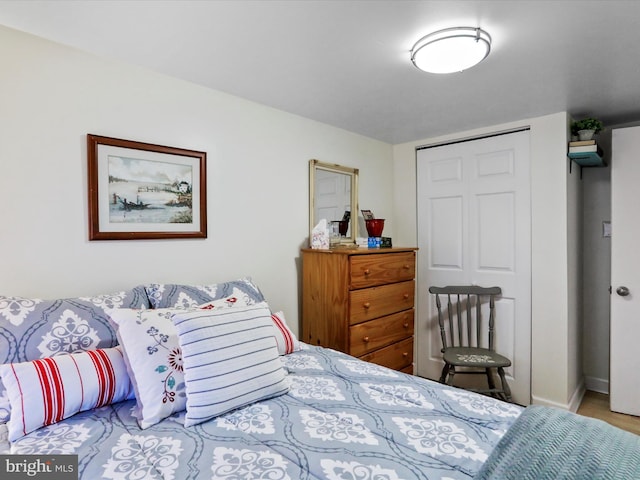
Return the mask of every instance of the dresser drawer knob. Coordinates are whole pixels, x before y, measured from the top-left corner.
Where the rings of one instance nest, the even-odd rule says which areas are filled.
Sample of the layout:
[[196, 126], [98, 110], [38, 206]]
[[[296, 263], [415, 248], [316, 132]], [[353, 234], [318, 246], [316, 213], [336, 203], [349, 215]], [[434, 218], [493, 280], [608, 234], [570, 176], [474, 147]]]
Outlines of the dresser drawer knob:
[[363, 273], [365, 274], [363, 275], [370, 275], [370, 273], [371, 273], [369, 269], [365, 269]]
[[408, 321], [407, 323], [406, 321], [403, 325], [403, 326], [405, 329], [409, 327]]
[[370, 302], [365, 302], [363, 305], [363, 306], [365, 309], [369, 309], [371, 305]]
[[403, 296], [403, 298], [406, 299], [404, 300], [409, 299], [409, 294], [407, 293], [406, 292]]
[[402, 354], [404, 358], [408, 357], [409, 353], [408, 355], [408, 352], [403, 352], [403, 354]]
[[410, 265], [406, 264], [402, 267], [406, 270], [409, 270], [410, 269]]
[[366, 335], [363, 339], [363, 340], [365, 343], [369, 343], [370, 338], [367, 336]]

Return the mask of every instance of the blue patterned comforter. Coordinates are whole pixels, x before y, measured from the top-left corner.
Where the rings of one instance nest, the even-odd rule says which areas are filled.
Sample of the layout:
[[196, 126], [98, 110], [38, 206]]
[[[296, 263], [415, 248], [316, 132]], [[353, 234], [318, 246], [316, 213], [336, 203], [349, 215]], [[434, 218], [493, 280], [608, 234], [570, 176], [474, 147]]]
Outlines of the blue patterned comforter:
[[78, 454], [80, 478], [88, 479], [292, 479], [434, 479], [445, 480], [473, 478], [500, 439], [522, 411], [520, 407], [380, 367], [331, 350], [305, 345], [303, 350], [281, 358], [289, 371], [290, 391], [285, 395], [257, 403], [188, 429], [183, 426], [184, 412], [142, 431], [131, 413], [135, 401], [129, 401], [78, 414], [62, 422], [36, 431], [3, 448], [9, 453]]

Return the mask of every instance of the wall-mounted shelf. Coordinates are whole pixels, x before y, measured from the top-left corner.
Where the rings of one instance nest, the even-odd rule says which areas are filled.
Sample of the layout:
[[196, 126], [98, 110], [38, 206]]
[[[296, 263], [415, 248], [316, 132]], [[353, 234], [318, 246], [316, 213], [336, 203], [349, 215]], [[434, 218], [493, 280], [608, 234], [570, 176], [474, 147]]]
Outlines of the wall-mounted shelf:
[[606, 163], [602, 157], [598, 152], [585, 152], [581, 153], [568, 153], [569, 158], [579, 165], [585, 167], [599, 167], [606, 166]]
[[603, 167], [607, 166], [607, 164], [603, 157], [603, 153], [602, 150], [596, 147], [597, 149], [596, 151], [586, 152], [575, 152], [569, 151], [567, 155], [570, 160], [570, 174], [572, 171], [572, 165], [575, 161], [575, 163], [580, 166], [580, 176], [582, 179], [582, 167]]

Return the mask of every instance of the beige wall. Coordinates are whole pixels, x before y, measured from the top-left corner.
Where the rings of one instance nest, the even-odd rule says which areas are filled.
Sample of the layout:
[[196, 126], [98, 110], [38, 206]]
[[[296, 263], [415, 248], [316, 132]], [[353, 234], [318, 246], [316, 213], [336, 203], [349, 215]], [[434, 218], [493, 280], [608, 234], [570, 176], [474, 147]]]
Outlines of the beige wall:
[[[360, 204], [382, 217], [391, 218], [392, 192], [392, 148], [388, 144], [135, 67], [93, 56], [0, 26], [0, 208], [0, 295], [52, 298], [105, 293], [149, 282], [211, 283], [252, 275], [274, 309], [281, 309], [297, 331], [299, 247], [306, 246], [308, 231], [308, 160], [313, 158], [360, 168]], [[207, 164], [209, 237], [203, 240], [88, 241], [86, 133], [205, 151], [208, 155]], [[392, 221], [384, 232], [392, 235]]]
[[523, 127], [530, 127], [532, 202], [532, 402], [574, 409], [575, 399], [580, 397], [583, 388], [581, 379], [580, 336], [575, 334], [579, 326], [579, 313], [576, 297], [579, 293], [576, 289], [578, 270], [575, 257], [580, 251], [568, 250], [569, 242], [576, 237], [576, 210], [577, 186], [569, 176], [566, 155], [568, 133], [568, 116], [564, 111], [556, 114], [473, 130], [394, 146], [394, 199], [395, 241], [405, 244], [415, 244], [417, 240], [415, 160], [415, 150], [417, 146], [483, 135]]

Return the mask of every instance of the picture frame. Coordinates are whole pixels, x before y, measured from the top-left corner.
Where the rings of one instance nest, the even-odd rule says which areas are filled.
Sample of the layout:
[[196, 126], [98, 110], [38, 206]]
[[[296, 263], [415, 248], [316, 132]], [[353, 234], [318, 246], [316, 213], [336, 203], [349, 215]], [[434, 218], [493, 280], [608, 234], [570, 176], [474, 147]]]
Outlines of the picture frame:
[[121, 240], [199, 238], [207, 238], [206, 192], [206, 152], [184, 149], [96, 135], [87, 133], [88, 185], [88, 208], [89, 240]]
[[375, 218], [371, 210], [361, 210], [362, 213], [365, 220], [371, 220]]

